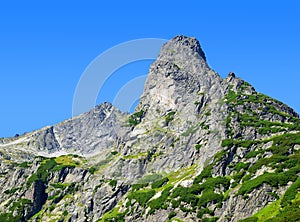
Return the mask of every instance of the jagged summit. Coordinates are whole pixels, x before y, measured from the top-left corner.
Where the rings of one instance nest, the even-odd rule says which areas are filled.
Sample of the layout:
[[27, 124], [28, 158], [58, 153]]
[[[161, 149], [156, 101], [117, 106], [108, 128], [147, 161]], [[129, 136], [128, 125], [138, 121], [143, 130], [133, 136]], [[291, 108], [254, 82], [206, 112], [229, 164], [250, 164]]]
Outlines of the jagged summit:
[[[163, 45], [160, 53], [156, 61], [151, 65], [147, 79], [144, 87], [144, 91], [141, 97], [139, 105], [136, 109], [137, 111], [141, 110], [148, 111], [147, 119], [155, 118], [168, 110], [176, 110], [180, 112], [184, 115], [187, 115], [191, 110], [195, 109], [194, 104], [195, 101], [202, 101], [197, 108], [200, 112], [202, 106], [207, 105], [208, 99], [211, 101], [216, 101], [220, 99], [225, 89], [222, 85], [222, 78], [208, 66], [205, 55], [200, 45], [199, 41], [194, 38], [181, 35], [175, 37]], [[160, 112], [156, 112], [155, 110], [160, 110]]]
[[210, 69], [207, 63], [205, 54], [201, 48], [199, 41], [194, 38], [190, 37], [186, 37], [181, 35], [175, 37], [163, 45], [160, 53], [157, 59], [157, 66], [160, 66], [162, 62], [166, 62], [173, 63], [177, 67], [186, 71], [191, 74], [198, 75], [207, 71]]
[[162, 48], [161, 54], [163, 54], [169, 51], [179, 51], [177, 50], [183, 47], [191, 50], [191, 52], [192, 52], [199, 56], [206, 61], [206, 57], [204, 52], [201, 47], [199, 42], [196, 38], [192, 37], [187, 37], [183, 35], [179, 35], [173, 38], [165, 44]]

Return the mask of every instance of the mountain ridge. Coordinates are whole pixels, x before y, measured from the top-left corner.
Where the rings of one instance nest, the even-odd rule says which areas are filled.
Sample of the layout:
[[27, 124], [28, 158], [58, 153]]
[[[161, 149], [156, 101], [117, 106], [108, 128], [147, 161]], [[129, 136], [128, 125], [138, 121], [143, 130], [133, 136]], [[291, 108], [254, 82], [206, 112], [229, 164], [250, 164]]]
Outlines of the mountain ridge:
[[298, 158], [300, 145], [300, 124], [299, 115], [292, 109], [280, 102], [255, 91], [251, 85], [231, 73], [224, 79], [208, 66], [205, 55], [198, 40], [180, 35], [175, 37], [164, 45], [156, 61], [151, 65], [145, 87], [139, 103], [133, 114], [123, 113], [108, 103], [101, 104], [90, 111], [72, 119], [11, 139], [5, 138], [0, 141], [0, 175], [1, 192], [0, 218], [5, 221], [237, 221], [250, 217], [247, 221], [266, 221], [260, 216], [252, 216], [274, 203], [278, 212], [272, 216], [279, 218], [286, 212], [296, 220], [296, 215], [290, 212], [298, 212], [294, 203], [298, 203], [298, 178], [300, 171]]

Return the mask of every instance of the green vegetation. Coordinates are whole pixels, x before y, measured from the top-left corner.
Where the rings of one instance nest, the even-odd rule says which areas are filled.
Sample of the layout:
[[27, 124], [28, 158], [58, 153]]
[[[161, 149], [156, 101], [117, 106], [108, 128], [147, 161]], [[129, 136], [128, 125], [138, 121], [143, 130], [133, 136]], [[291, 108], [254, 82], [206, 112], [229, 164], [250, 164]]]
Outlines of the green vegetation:
[[222, 147], [232, 147], [234, 145], [239, 147], [243, 147], [248, 148], [252, 146], [253, 145], [259, 144], [260, 143], [259, 141], [249, 140], [238, 140], [228, 139], [224, 139], [222, 142]]
[[112, 151], [111, 154], [113, 155], [117, 155], [119, 153], [116, 151]]
[[60, 171], [64, 169], [65, 168], [73, 168], [78, 165], [79, 165], [79, 162], [74, 160], [73, 157], [75, 156], [71, 155], [66, 155], [68, 156], [62, 156], [54, 158], [43, 158], [42, 156], [42, 162], [41, 162], [39, 167], [36, 172], [29, 177], [27, 181], [27, 186], [29, 186], [34, 182], [38, 180], [43, 181], [41, 182], [46, 183], [49, 176], [51, 172]]
[[223, 195], [221, 194], [217, 194], [211, 190], [204, 192], [199, 199], [198, 205], [200, 206], [198, 207], [206, 207], [208, 203], [212, 202], [217, 203], [215, 202], [219, 202], [223, 200]]
[[18, 188], [14, 188], [7, 190], [4, 191], [5, 194], [10, 194], [11, 195], [15, 193], [17, 191], [21, 189], [21, 187], [16, 187]]
[[177, 215], [177, 213], [173, 211], [169, 213], [168, 218], [169, 219], [171, 219]]
[[280, 200], [278, 200], [270, 204], [254, 215], [254, 218], [257, 218], [259, 222], [261, 221], [265, 221], [273, 217], [277, 214], [279, 213], [280, 205]]
[[167, 113], [165, 117], [165, 124], [168, 125], [169, 125], [170, 122], [174, 120], [174, 115], [177, 113], [174, 111]]
[[94, 174], [96, 171], [97, 170], [96, 167], [93, 166], [88, 169], [90, 170], [88, 170], [90, 174]]
[[[0, 221], [7, 221], [11, 222], [24, 221], [23, 215], [18, 212], [24, 212], [24, 211], [28, 205], [32, 205], [32, 203], [30, 200], [26, 199], [21, 199], [16, 202], [13, 202], [12, 206], [9, 208], [10, 212], [11, 213], [8, 213], [0, 214]], [[14, 214], [14, 212], [17, 212], [17, 214]]]
[[285, 207], [292, 204], [292, 200], [294, 200], [295, 199], [297, 194], [299, 193], [300, 189], [300, 176], [288, 189], [285, 193], [281, 201], [281, 206], [284, 207]]
[[237, 163], [234, 167], [234, 169], [238, 172], [243, 169], [245, 170], [249, 167], [250, 163], [238, 162], [240, 163]]
[[300, 166], [297, 166], [285, 172], [279, 173], [264, 173], [263, 175], [259, 176], [252, 180], [246, 181], [243, 183], [238, 192], [237, 195], [244, 195], [250, 193], [256, 188], [260, 186], [264, 183], [271, 185], [273, 187], [283, 186], [287, 184], [290, 181], [295, 181], [298, 177], [298, 175], [297, 175], [300, 171]]
[[158, 180], [162, 178], [163, 177], [159, 174], [149, 174], [151, 175], [147, 175], [143, 177], [143, 178], [138, 181], [139, 184], [151, 183]]
[[212, 172], [212, 166], [210, 165], [206, 167], [205, 167], [200, 174], [200, 175], [197, 176], [193, 182], [194, 184], [198, 184], [202, 182], [203, 180], [203, 179], [212, 177], [211, 170]]
[[182, 136], [186, 137], [191, 135], [195, 133], [200, 127], [204, 128], [208, 126], [205, 126], [205, 122], [203, 122], [198, 124], [197, 124], [193, 126], [192, 126], [186, 130], [186, 131], [182, 133]]
[[210, 116], [211, 114], [211, 110], [209, 110], [203, 115]]
[[208, 209], [209, 208], [203, 208], [198, 211], [197, 216], [198, 218], [202, 218], [203, 216], [203, 215], [207, 214], [213, 216], [214, 214], [214, 212], [213, 211]]
[[173, 187], [171, 187], [173, 186], [169, 187], [162, 191], [161, 196], [155, 199], [154, 199], [148, 203], [148, 207], [149, 205], [151, 209], [150, 208], [149, 214], [153, 214], [154, 213], [156, 209], [167, 209], [168, 205], [166, 203], [167, 198], [169, 197], [170, 191]]
[[32, 165], [28, 162], [24, 162], [20, 164], [19, 163], [19, 167], [24, 168], [28, 168]]
[[150, 184], [146, 183], [142, 183], [144, 184], [132, 184], [132, 191], [135, 191], [148, 186]]
[[152, 183], [151, 185], [152, 189], [158, 188], [161, 187], [166, 184], [169, 180], [166, 176], [165, 178], [163, 178]]
[[196, 144], [195, 147], [196, 150], [200, 150], [202, 146], [201, 144]]
[[116, 187], [117, 183], [117, 180], [110, 180], [109, 185], [112, 187]]
[[155, 194], [156, 193], [155, 190], [145, 190], [143, 191], [137, 191], [129, 194], [127, 197], [129, 201], [129, 204], [133, 198], [134, 199], [142, 206], [145, 206], [146, 204]]
[[240, 222], [257, 222], [258, 220], [258, 218], [254, 216], [254, 217], [247, 218], [243, 220], [238, 221]]
[[121, 213], [119, 211], [119, 207], [115, 207], [114, 209], [113, 207], [113, 210], [106, 213], [105, 213], [101, 219], [96, 222], [125, 222], [125, 221], [124, 217], [127, 212]]
[[128, 122], [129, 126], [132, 126], [130, 127], [138, 125], [141, 121], [143, 116], [144, 116], [144, 111], [142, 110], [133, 114], [128, 117]]
[[65, 190], [64, 189], [70, 185], [71, 184], [64, 184], [59, 182], [57, 183], [53, 183], [49, 184], [54, 188], [57, 189]]

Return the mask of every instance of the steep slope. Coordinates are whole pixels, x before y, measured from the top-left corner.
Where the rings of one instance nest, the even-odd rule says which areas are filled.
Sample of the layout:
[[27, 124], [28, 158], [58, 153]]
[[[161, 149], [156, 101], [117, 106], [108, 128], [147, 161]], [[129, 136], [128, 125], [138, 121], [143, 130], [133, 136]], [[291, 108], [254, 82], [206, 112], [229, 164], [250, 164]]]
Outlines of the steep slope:
[[300, 221], [299, 194], [299, 174], [300, 122], [298, 114], [280, 102], [257, 92], [251, 85], [231, 73], [224, 80], [208, 66], [205, 55], [196, 39], [183, 36], [177, 36], [164, 45], [156, 61], [151, 65], [143, 94], [134, 114], [129, 115], [121, 112], [108, 103], [103, 104], [88, 112], [65, 122], [14, 138], [4, 138], [0, 140], [0, 213], [0, 221], [238, 221], [244, 219], [248, 221]]

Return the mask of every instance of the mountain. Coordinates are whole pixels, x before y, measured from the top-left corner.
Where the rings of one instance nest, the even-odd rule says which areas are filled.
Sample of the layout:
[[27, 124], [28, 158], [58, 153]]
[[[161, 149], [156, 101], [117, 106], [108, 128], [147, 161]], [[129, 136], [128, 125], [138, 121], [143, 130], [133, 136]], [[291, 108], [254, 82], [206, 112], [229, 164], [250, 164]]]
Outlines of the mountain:
[[177, 35], [163, 46], [157, 59], [151, 66], [139, 104], [133, 114], [123, 113], [108, 103], [101, 104], [90, 111], [72, 119], [17, 137], [0, 139], [0, 221], [160, 221], [300, 221], [300, 119], [295, 111], [279, 101], [257, 92], [251, 85], [231, 73], [224, 80], [207, 65], [205, 53], [196, 39]]

